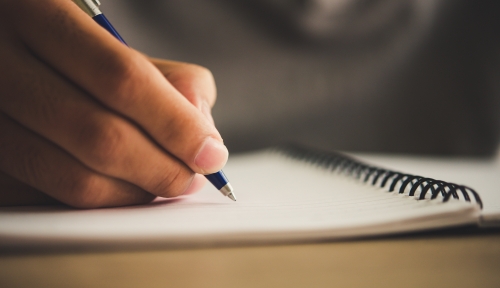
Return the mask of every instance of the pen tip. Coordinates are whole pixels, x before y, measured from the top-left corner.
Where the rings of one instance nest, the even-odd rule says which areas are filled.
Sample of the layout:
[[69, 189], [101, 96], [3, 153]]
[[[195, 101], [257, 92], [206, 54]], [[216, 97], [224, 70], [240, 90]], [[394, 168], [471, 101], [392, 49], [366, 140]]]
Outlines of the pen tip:
[[228, 197], [234, 201], [236, 201], [236, 199], [233, 193], [230, 193], [226, 196]]

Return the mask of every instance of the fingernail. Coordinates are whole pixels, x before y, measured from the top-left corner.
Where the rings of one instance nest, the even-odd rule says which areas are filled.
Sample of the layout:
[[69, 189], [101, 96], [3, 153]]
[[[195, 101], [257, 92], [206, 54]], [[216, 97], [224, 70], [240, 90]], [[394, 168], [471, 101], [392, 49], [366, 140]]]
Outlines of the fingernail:
[[215, 125], [211, 112], [211, 109], [209, 104], [205, 101], [204, 100], [201, 106], [201, 111], [212, 124]]
[[219, 141], [213, 138], [208, 137], [202, 145], [199, 151], [194, 160], [195, 165], [200, 169], [203, 174], [215, 173], [221, 169], [225, 164], [227, 160], [228, 156], [228, 151], [225, 145]]

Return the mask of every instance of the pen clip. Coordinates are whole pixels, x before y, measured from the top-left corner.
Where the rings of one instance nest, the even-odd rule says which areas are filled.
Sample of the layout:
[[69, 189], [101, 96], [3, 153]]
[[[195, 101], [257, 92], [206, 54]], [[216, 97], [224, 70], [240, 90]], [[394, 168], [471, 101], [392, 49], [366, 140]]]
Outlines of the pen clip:
[[102, 14], [102, 13], [99, 8], [101, 4], [99, 0], [72, 0], [75, 4], [79, 6], [82, 10], [92, 17]]

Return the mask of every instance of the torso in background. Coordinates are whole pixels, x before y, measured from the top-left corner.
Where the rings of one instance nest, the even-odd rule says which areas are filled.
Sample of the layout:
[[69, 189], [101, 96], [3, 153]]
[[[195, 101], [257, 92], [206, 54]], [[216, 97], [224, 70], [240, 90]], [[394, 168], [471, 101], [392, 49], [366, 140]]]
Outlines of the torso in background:
[[196, 63], [208, 67], [214, 74], [218, 88], [218, 101], [214, 109], [215, 122], [231, 152], [237, 152], [292, 141], [332, 150], [449, 154], [490, 155], [497, 148], [500, 131], [499, 71], [500, 65], [498, 6], [495, 1], [389, 0], [368, 1], [358, 0], [307, 0], [301, 1], [267, 0], [252, 1], [208, 0], [159, 1], [155, 0], [106, 0], [101, 7], [131, 46], [152, 56]]

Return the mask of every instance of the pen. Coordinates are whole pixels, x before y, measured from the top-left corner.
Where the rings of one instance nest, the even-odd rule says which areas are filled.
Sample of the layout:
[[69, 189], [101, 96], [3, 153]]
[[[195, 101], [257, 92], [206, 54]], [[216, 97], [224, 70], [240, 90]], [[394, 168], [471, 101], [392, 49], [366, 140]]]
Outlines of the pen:
[[[99, 9], [100, 4], [99, 0], [71, 0], [76, 4], [85, 12], [95, 20], [99, 25], [105, 29], [120, 41], [124, 44], [128, 46], [127, 44]], [[223, 195], [228, 197], [234, 201], [236, 200], [232, 187], [222, 170], [212, 174], [204, 175]]]

